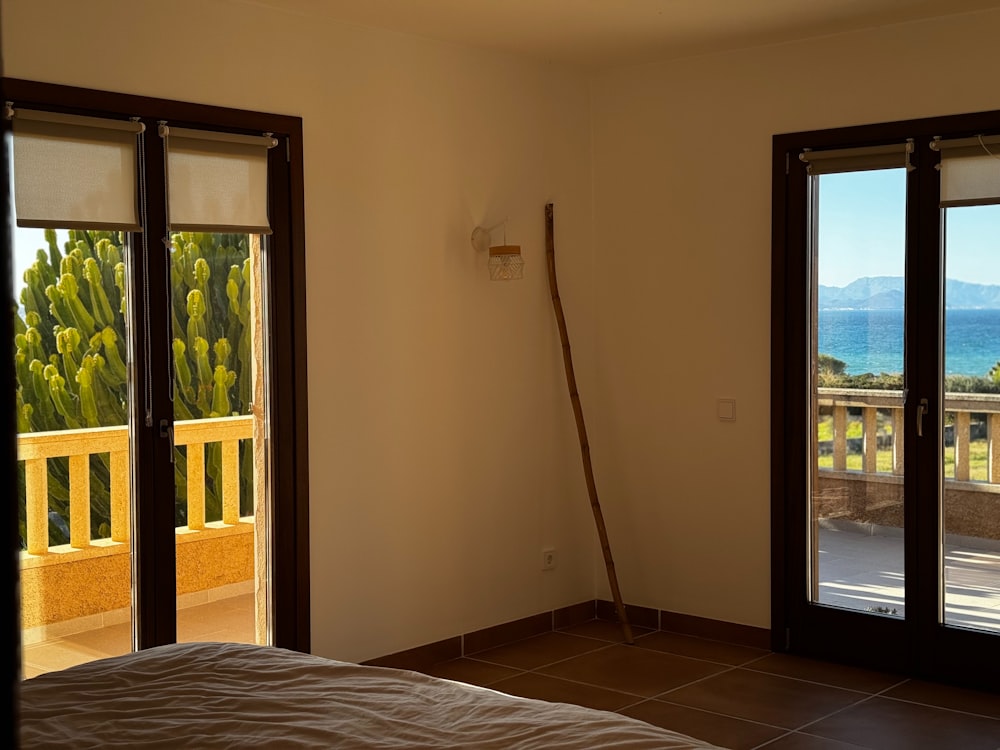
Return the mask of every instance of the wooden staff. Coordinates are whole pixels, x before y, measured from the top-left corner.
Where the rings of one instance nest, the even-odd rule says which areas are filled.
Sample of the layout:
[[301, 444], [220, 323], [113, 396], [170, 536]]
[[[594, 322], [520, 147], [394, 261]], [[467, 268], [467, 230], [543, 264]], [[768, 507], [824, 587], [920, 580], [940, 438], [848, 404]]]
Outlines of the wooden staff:
[[606, 566], [608, 579], [626, 644], [633, 644], [633, 637], [618, 583], [606, 528], [598, 496], [592, 465], [589, 446], [580, 397], [576, 383], [567, 327], [557, 284], [554, 247], [553, 206], [550, 202], [545, 207], [546, 251], [550, 292], [561, 339], [564, 364], [570, 398], [573, 408], [581, 450], [586, 484]]

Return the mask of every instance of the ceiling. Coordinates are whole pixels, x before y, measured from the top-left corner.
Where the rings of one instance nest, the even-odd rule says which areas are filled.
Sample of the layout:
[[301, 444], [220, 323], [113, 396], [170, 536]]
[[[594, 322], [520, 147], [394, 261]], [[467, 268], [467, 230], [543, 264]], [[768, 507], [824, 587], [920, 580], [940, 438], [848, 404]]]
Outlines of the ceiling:
[[871, 27], [998, 7], [1000, 0], [229, 0], [234, 3], [267, 6], [277, 10], [303, 16], [389, 30], [595, 70], [610, 67], [665, 60], [737, 48], [765, 45]]

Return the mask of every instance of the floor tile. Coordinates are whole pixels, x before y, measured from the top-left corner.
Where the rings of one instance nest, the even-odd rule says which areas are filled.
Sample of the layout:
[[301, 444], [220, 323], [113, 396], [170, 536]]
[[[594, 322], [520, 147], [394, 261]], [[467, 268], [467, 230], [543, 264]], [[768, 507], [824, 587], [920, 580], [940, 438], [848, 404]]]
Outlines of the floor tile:
[[613, 645], [606, 648], [579, 656], [539, 669], [541, 673], [642, 696], [649, 697], [719, 672], [727, 668], [722, 665], [625, 645]]
[[252, 607], [241, 607], [221, 600], [178, 610], [177, 616], [177, 637], [179, 642], [210, 641], [225, 641], [251, 643], [255, 642], [255, 629], [254, 612]]
[[21, 668], [21, 679], [29, 679], [46, 673], [53, 670], [27, 663], [22, 663]]
[[[559, 632], [598, 639], [616, 643], [624, 643], [624, 635], [620, 624], [604, 620], [595, 619], [573, 626], [560, 629]], [[630, 626], [634, 640], [649, 633], [654, 632], [648, 629], [636, 626]]]
[[26, 676], [31, 670], [35, 674], [63, 669], [99, 659], [108, 655], [101, 651], [57, 639], [27, 646], [22, 649], [22, 660]]
[[497, 681], [514, 676], [522, 672], [513, 668], [466, 658], [460, 658], [445, 662], [441, 662], [424, 671], [428, 674], [447, 679], [482, 686], [490, 686]]
[[860, 746], [797, 732], [793, 732], [784, 736], [773, 742], [760, 746], [760, 750], [858, 750]]
[[795, 729], [865, 698], [866, 694], [748, 670], [737, 668], [658, 696], [661, 700], [781, 727]]
[[495, 648], [469, 655], [476, 659], [519, 669], [533, 669], [556, 662], [594, 650], [608, 647], [606, 643], [590, 638], [581, 637], [559, 632], [550, 632], [544, 634]]
[[105, 656], [115, 656], [132, 652], [132, 623], [128, 622], [107, 626], [96, 630], [92, 630], [66, 636], [61, 639], [64, 644], [77, 646], [90, 652], [99, 653]]
[[964, 689], [946, 685], [915, 680], [909, 680], [886, 692], [883, 697], [889, 697], [923, 704], [973, 713], [1000, 719], [1000, 694], [987, 693]]
[[577, 683], [537, 673], [527, 672], [497, 682], [490, 686], [492, 689], [519, 696], [555, 702], [575, 704], [608, 711], [615, 711], [635, 702], [635, 697], [599, 687]]
[[769, 653], [765, 650], [664, 631], [657, 631], [637, 638], [635, 645], [649, 649], [736, 666], [761, 658]]
[[622, 709], [619, 713], [733, 750], [751, 750], [766, 741], [784, 734], [787, 730], [733, 718], [686, 707], [675, 705], [653, 699]]
[[961, 713], [892, 699], [875, 697], [858, 705], [848, 708], [811, 725], [805, 731], [814, 735], [883, 750], [996, 750], [1000, 745], [1000, 720]]
[[798, 679], [807, 680], [845, 689], [869, 693], [880, 692], [906, 679], [901, 676], [829, 662], [820, 661], [792, 655], [772, 653], [746, 666], [745, 668]]

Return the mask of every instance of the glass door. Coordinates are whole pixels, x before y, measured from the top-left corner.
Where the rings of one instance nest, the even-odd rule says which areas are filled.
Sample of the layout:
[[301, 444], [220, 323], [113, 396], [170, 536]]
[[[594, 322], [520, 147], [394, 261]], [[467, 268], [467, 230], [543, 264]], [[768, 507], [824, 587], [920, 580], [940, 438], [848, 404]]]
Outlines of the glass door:
[[269, 506], [266, 402], [267, 357], [264, 350], [263, 263], [262, 235], [197, 232], [174, 232], [170, 246], [175, 466], [178, 641], [220, 640], [267, 644], [267, 510]]
[[172, 434], [176, 492], [177, 638], [181, 641], [221, 640], [268, 644], [268, 599], [269, 575], [267, 534], [270, 511], [268, 361], [265, 349], [267, 282], [264, 260], [271, 228], [268, 209], [268, 151], [279, 143], [271, 136], [180, 128], [161, 121], [158, 129], [164, 152], [168, 236], [173, 419]]
[[[88, 660], [179, 641], [227, 640], [309, 650], [305, 326], [301, 176], [301, 120], [295, 118], [7, 80], [13, 134], [4, 145], [13, 154], [17, 231], [15, 284], [8, 297], [16, 311], [15, 359], [19, 495], [20, 577], [25, 677]], [[87, 111], [95, 106], [108, 120], [54, 110]], [[283, 489], [278, 503], [269, 489], [279, 482]], [[175, 113], [182, 118], [176, 128], [163, 118]]]
[[941, 496], [943, 600], [943, 621], [946, 625], [1000, 633], [1000, 439], [1000, 260], [995, 243], [1000, 235], [1000, 205], [944, 208], [945, 304], [945, 369], [944, 490]]
[[[948, 129], [946, 121], [935, 120], [790, 135], [776, 139], [775, 310], [774, 419], [772, 480], [775, 491], [775, 648], [900, 672], [988, 687], [995, 677], [982, 669], [1000, 657], [1000, 437], [1000, 265], [995, 258], [1000, 226], [1000, 136], [936, 138], [926, 130]], [[982, 119], [994, 133], [1000, 124], [1000, 112]]]
[[131, 491], [129, 465], [129, 401], [127, 363], [132, 328], [127, 313], [128, 234], [122, 232], [17, 228], [14, 233], [14, 288], [9, 291], [15, 301], [15, 359], [18, 462], [18, 502], [21, 545], [20, 561], [23, 675], [27, 677], [101, 657], [128, 653], [132, 647], [131, 566]]
[[984, 688], [995, 689], [995, 676], [983, 672], [983, 665], [1000, 662], [1000, 516], [996, 499], [1000, 498], [1000, 379], [1000, 269], [996, 241], [1000, 233], [1000, 139], [993, 128], [972, 137], [934, 138], [930, 145], [939, 155], [934, 185], [939, 229], [935, 243], [941, 262], [943, 281], [942, 307], [941, 428], [938, 438], [941, 480], [921, 519], [922, 527], [934, 529], [934, 538], [923, 538], [927, 599], [920, 642], [924, 647], [919, 657], [924, 669], [947, 678], [965, 680], [970, 673]]
[[133, 359], [134, 331], [129, 285], [133, 239], [142, 228], [137, 197], [142, 126], [133, 120], [76, 116], [8, 105], [6, 115], [12, 121], [12, 135], [5, 146], [12, 155], [12, 195], [15, 215], [13, 289], [7, 289], [15, 309], [14, 361], [16, 376], [14, 398], [18, 432], [17, 499], [19, 517], [23, 673], [28, 676], [97, 658], [129, 652], [132, 645], [133, 491], [130, 474], [130, 444], [135, 402], [127, 363]]
[[906, 216], [907, 172], [900, 158], [898, 167], [875, 170], [824, 171], [810, 177], [812, 197], [814, 283], [812, 301], [811, 369], [812, 441], [809, 504], [810, 557], [809, 561], [810, 601], [817, 604], [895, 618], [905, 617], [905, 579], [903, 420]]

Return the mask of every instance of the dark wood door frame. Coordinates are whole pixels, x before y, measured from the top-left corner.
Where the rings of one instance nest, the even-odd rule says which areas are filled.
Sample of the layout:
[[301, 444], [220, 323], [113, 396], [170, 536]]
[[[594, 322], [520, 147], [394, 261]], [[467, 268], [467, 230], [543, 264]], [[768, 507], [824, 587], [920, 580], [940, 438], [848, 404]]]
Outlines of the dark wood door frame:
[[[984, 650], [1000, 654], [999, 637], [939, 625], [936, 615], [938, 509], [935, 502], [909, 503], [903, 516], [907, 537], [905, 564], [906, 579], [920, 584], [906, 587], [907, 621], [806, 604], [806, 547], [807, 509], [804, 497], [810, 453], [805, 431], [808, 415], [806, 292], [810, 285], [805, 168], [798, 158], [804, 148], [842, 148], [916, 141], [912, 161], [917, 168], [908, 175], [906, 323], [905, 360], [907, 398], [905, 410], [904, 450], [911, 456], [903, 478], [908, 499], [942, 485], [941, 441], [916, 442], [916, 393], [933, 401], [923, 428], [931, 435], [940, 435], [942, 387], [938, 377], [942, 360], [941, 339], [912, 333], [941, 329], [941, 305], [944, 283], [940, 257], [939, 176], [934, 168], [938, 155], [927, 147], [932, 137], [965, 137], [1000, 131], [1000, 111], [970, 114], [775, 135], [772, 144], [771, 429], [771, 617], [772, 649], [813, 655], [898, 672], [996, 690], [993, 676], [982, 674]], [[883, 644], [879, 654], [867, 654], [843, 634], [851, 629], [863, 633], [867, 642]]]
[[[272, 425], [272, 487], [282, 487], [281, 502], [272, 504], [271, 531], [273, 642], [276, 646], [308, 652], [310, 648], [309, 557], [308, 513], [309, 509], [303, 163], [301, 118], [6, 78], [2, 80], [4, 98], [22, 106], [97, 116], [141, 118], [149, 133], [156, 134], [156, 122], [164, 119], [177, 126], [251, 133], [269, 132], [284, 143], [269, 153], [269, 169], [274, 176], [268, 201], [273, 227], [268, 299], [272, 337], [286, 342], [290, 357], [273, 357], [269, 396]], [[138, 648], [147, 648], [176, 640], [174, 533], [173, 499], [152, 490], [173, 483], [173, 467], [166, 452], [159, 448], [158, 421], [173, 415], [165, 390], [154, 395], [152, 427], [135, 421], [132, 446], [144, 469], [133, 476], [137, 497], [160, 497], [159, 503], [136, 503], [134, 524], [148, 546], [137, 552], [133, 569], [140, 598], [136, 628]], [[134, 286], [145, 277], [154, 288], [166, 288], [165, 215], [162, 147], [157, 137], [146, 137], [147, 258], [138, 253], [130, 276]], [[6, 408], [2, 447], [8, 465], [13, 467], [16, 443], [12, 409]], [[149, 350], [149, 366], [158, 372], [170, 372], [167, 348]], [[166, 330], [169, 320], [164, 311], [154, 311], [149, 322], [153, 330]], [[5, 312], [1, 334], [12, 342], [12, 317]], [[2, 382], [9, 394], [14, 388], [10, 366], [3, 368]], [[136, 358], [136, 382], [145, 382], [144, 357]], [[11, 254], [9, 240], [5, 245], [2, 268], [10, 270]], [[14, 509], [11, 535], [17, 548], [16, 503]], [[15, 553], [12, 574], [16, 585], [18, 567]], [[4, 182], [5, 201], [9, 201], [8, 182]]]
[[[7, 502], [7, 551], [4, 555], [4, 563], [8, 569], [3, 575], [0, 604], [5, 624], [4, 631], [8, 633], [2, 659], [3, 691], [0, 706], [0, 713], [13, 717], [0, 732], [0, 744], [15, 748], [19, 746], [17, 725], [18, 697], [21, 663], [20, 622], [20, 603], [18, 595], [19, 564], [18, 553], [20, 546], [17, 503]], [[6, 148], [0, 148], [0, 180], [2, 187], [0, 194], [0, 280], [7, 285], [12, 277], [12, 227], [9, 154]], [[0, 413], [3, 417], [0, 427], [0, 464], [9, 468], [0, 473], [5, 478], [0, 493], [9, 498], [16, 497], [16, 424], [13, 399], [5, 398]], [[0, 318], [0, 340], [12, 343], [14, 334], [13, 311], [9, 305], [3, 305], [4, 310]], [[14, 370], [9, 360], [0, 369], [0, 393], [11, 394], [15, 388]], [[6, 87], [2, 78], [2, 58], [0, 58], [0, 101], [6, 101]], [[0, 134], [6, 139], [9, 124], [5, 118], [0, 118]]]

